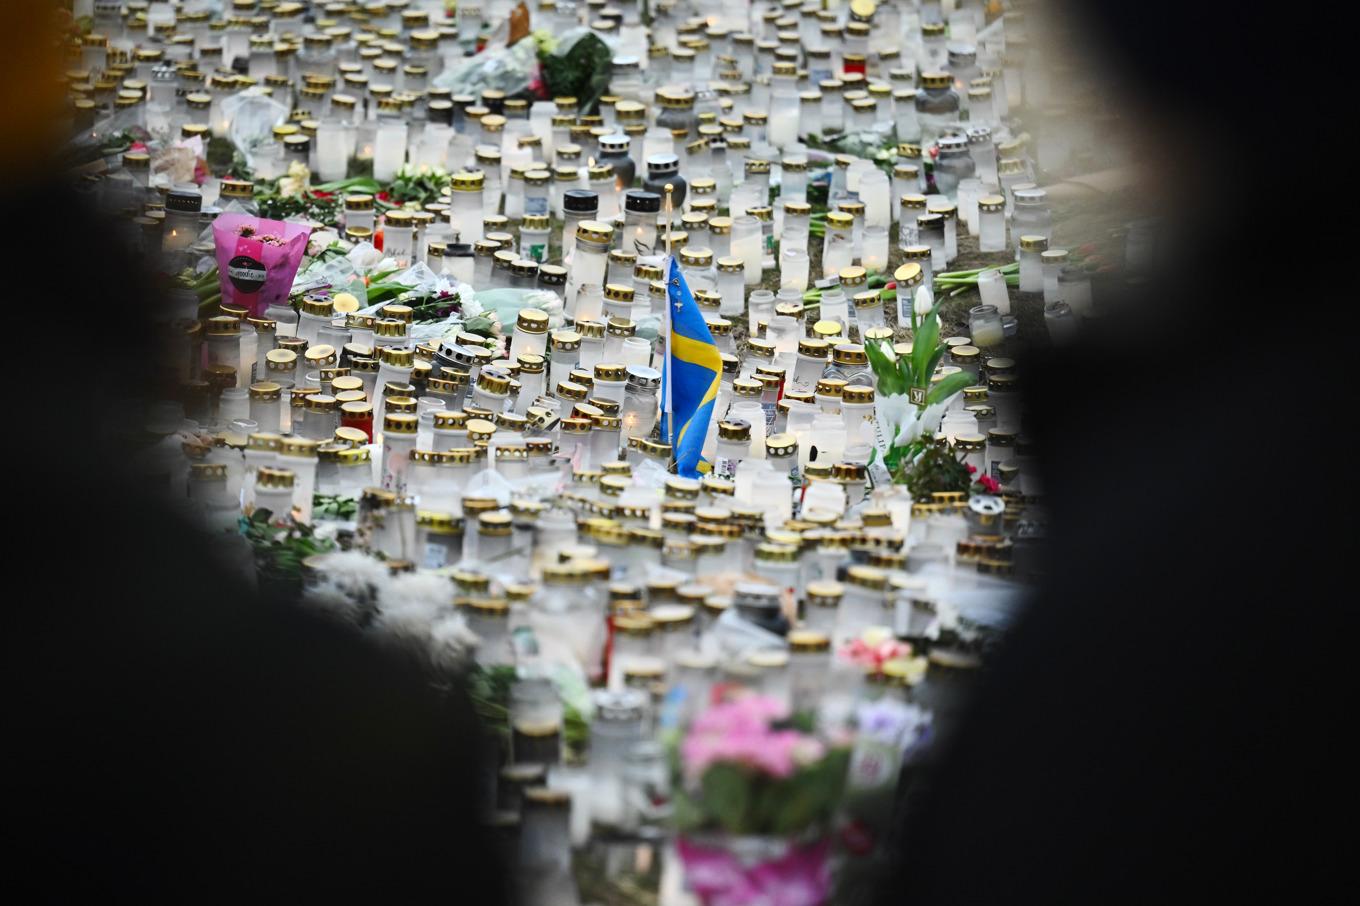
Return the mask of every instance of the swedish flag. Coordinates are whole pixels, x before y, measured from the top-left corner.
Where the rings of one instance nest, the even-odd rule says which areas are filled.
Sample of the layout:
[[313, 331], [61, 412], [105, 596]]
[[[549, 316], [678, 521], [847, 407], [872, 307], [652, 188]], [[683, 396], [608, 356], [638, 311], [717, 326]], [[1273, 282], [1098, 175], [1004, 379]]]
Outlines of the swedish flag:
[[665, 424], [679, 475], [697, 478], [701, 454], [720, 384], [722, 364], [719, 351], [675, 259], [670, 258], [667, 267], [668, 323], [664, 400]]

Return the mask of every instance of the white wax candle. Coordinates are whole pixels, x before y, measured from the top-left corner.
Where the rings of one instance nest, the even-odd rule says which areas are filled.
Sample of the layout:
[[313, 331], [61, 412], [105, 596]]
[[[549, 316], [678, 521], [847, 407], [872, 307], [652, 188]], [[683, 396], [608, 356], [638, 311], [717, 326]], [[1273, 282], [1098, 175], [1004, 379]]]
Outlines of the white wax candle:
[[375, 137], [373, 157], [374, 164], [373, 171], [375, 180], [383, 182], [393, 179], [405, 160], [407, 145], [407, 124], [399, 122], [384, 122], [378, 126]]

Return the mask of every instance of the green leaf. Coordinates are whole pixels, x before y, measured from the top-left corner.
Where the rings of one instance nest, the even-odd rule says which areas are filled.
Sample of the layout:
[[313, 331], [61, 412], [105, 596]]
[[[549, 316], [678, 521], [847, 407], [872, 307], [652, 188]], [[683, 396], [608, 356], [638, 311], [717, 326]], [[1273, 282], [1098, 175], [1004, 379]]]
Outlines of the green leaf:
[[787, 780], [773, 786], [772, 791], [775, 795], [778, 804], [769, 816], [767, 830], [772, 833], [782, 835], [796, 834], [830, 819], [842, 798], [848, 765], [848, 752], [844, 749], [832, 749], [824, 759], [798, 772]]
[[720, 762], [710, 765], [705, 771], [701, 780], [702, 801], [717, 822], [728, 832], [737, 833], [747, 830], [745, 823], [750, 800], [751, 788], [750, 781], [744, 769], [734, 764]]
[[677, 791], [672, 798], [672, 819], [677, 829], [682, 832], [699, 830], [703, 828], [706, 816], [704, 809], [689, 796], [682, 791]]
[[897, 365], [903, 389], [899, 392], [905, 393], [907, 389], [914, 385], [915, 375], [912, 361], [910, 356], [899, 356], [897, 360]]
[[[924, 387], [929, 386], [931, 378], [933, 377], [940, 361], [946, 351], [946, 347], [942, 344], [936, 348], [929, 361], [926, 369], [923, 374], [923, 378], [918, 386]], [[917, 376], [922, 379], [922, 374]]]
[[966, 387], [971, 386], [975, 378], [971, 373], [965, 371], [948, 375], [932, 386], [927, 396], [927, 404], [932, 405], [945, 400]]
[[906, 386], [900, 384], [900, 374], [881, 346], [879, 341], [872, 341], [865, 344], [865, 350], [878, 380], [877, 387], [879, 393], [885, 395], [901, 394], [905, 392]]
[[926, 316], [919, 330], [913, 338], [912, 365], [913, 370], [918, 378], [924, 373], [928, 382], [929, 372], [924, 371], [934, 353], [939, 339], [938, 302]]

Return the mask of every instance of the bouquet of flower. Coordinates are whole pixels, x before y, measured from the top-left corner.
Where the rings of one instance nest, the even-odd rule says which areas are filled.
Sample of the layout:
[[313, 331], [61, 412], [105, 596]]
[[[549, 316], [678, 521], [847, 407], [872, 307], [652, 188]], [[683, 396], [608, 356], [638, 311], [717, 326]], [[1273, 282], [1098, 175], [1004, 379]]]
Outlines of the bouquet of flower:
[[969, 490], [972, 495], [986, 495], [995, 496], [1001, 493], [1000, 483], [990, 475], [979, 474], [975, 466], [966, 465], [967, 470], [972, 479]]
[[848, 745], [818, 737], [807, 718], [790, 714], [784, 703], [769, 697], [741, 691], [699, 713], [679, 742], [676, 752], [677, 779], [673, 815], [681, 834], [676, 846], [685, 866], [687, 884], [705, 903], [809, 905], [824, 902], [829, 892], [828, 839], [832, 817], [842, 798], [849, 756]]
[[932, 444], [950, 399], [974, 380], [974, 376], [967, 372], [951, 374], [938, 381], [931, 380], [947, 348], [940, 340], [938, 305], [934, 305], [918, 324], [913, 323], [914, 332], [912, 350], [909, 355], [898, 355], [890, 342], [866, 342], [865, 349], [877, 378], [876, 421], [880, 431], [870, 463], [881, 462], [896, 482], [906, 482], [906, 468]]
[[[845, 643], [838, 652], [841, 659], [857, 667], [869, 676], [881, 675], [889, 662], [902, 662], [914, 664], [911, 645], [896, 639], [887, 627], [868, 627], [860, 636]], [[924, 671], [925, 661], [920, 658], [920, 669]]]
[[375, 207], [380, 213], [391, 207], [390, 198], [381, 184], [369, 177], [358, 177], [310, 185], [310, 174], [305, 165], [296, 162], [291, 164], [287, 173], [276, 180], [258, 182], [254, 198], [261, 216], [282, 220], [289, 217], [306, 218], [335, 228], [341, 220], [343, 195], [353, 193], [366, 193], [375, 195]]
[[261, 316], [269, 305], [287, 301], [295, 275], [307, 249], [310, 228], [303, 224], [276, 221], [242, 214], [224, 213], [212, 225], [222, 300], [248, 307], [255, 316]]

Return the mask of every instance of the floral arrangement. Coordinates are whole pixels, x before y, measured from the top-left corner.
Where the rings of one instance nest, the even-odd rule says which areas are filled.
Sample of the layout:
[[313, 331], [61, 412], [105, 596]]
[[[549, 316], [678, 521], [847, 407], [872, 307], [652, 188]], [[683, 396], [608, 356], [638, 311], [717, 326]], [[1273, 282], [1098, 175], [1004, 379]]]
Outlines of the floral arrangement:
[[293, 162], [285, 175], [277, 179], [258, 181], [255, 197], [261, 215], [272, 218], [303, 217], [334, 227], [341, 221], [343, 195], [358, 193], [373, 195], [378, 214], [407, 204], [417, 207], [439, 200], [451, 181], [450, 174], [442, 168], [423, 165], [404, 164], [389, 183], [384, 184], [369, 176], [358, 175], [345, 179], [310, 185], [311, 172], [303, 162]]
[[999, 482], [991, 476], [983, 474], [978, 474], [978, 470], [972, 465], [965, 466], [969, 474], [974, 478], [969, 487], [970, 495], [998, 495], [1002, 492]]
[[781, 701], [741, 690], [716, 703], [696, 717], [676, 748], [677, 783], [673, 795], [674, 819], [681, 833], [675, 845], [685, 868], [686, 884], [706, 904], [783, 904], [805, 906], [826, 902], [831, 894], [830, 858], [832, 817], [842, 802], [850, 757], [848, 741], [835, 742], [816, 736], [807, 717], [792, 715]]
[[915, 500], [927, 500], [935, 493], [948, 492], [995, 496], [1001, 493], [999, 482], [991, 476], [979, 473], [975, 467], [962, 461], [949, 444], [941, 442], [930, 445], [904, 470], [903, 482]]
[[791, 714], [785, 704], [773, 698], [742, 691], [709, 707], [695, 718], [678, 745], [678, 788], [675, 799], [675, 820], [682, 833], [716, 832], [734, 835], [801, 835], [827, 828], [843, 788], [849, 749], [818, 737], [807, 718]]
[[921, 658], [912, 659], [912, 646], [896, 639], [887, 627], [869, 627], [861, 635], [847, 642], [839, 649], [838, 654], [841, 660], [854, 666], [871, 676], [882, 675], [886, 663], [899, 661], [909, 663], [913, 669], [925, 670], [925, 661]]
[[[891, 343], [885, 341], [867, 342], [865, 348], [877, 378], [876, 419], [882, 433], [869, 464], [881, 462], [896, 483], [906, 483], [910, 466], [934, 444], [934, 435], [953, 396], [976, 379], [969, 372], [958, 372], [933, 382], [935, 371], [947, 348], [940, 340], [938, 305], [932, 305], [918, 324], [913, 308], [913, 345], [910, 355], [898, 355]], [[917, 303], [930, 297], [923, 286], [917, 290]]]
[[297, 521], [292, 513], [276, 515], [264, 508], [257, 508], [248, 516], [240, 516], [238, 529], [252, 549], [261, 585], [284, 593], [290, 596], [300, 593], [302, 582], [302, 562], [311, 556], [336, 550], [336, 542], [317, 533], [313, 526]]
[[257, 182], [255, 200], [261, 216], [277, 219], [301, 217], [334, 227], [338, 225], [341, 218], [343, 196], [348, 193], [366, 193], [374, 195], [376, 208], [381, 212], [394, 207], [390, 195], [380, 183], [370, 177], [356, 177], [313, 185], [309, 184], [310, 172], [304, 163], [293, 162], [285, 175], [277, 179]]

